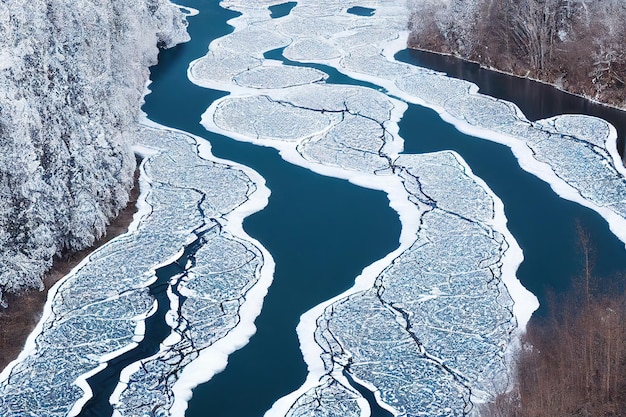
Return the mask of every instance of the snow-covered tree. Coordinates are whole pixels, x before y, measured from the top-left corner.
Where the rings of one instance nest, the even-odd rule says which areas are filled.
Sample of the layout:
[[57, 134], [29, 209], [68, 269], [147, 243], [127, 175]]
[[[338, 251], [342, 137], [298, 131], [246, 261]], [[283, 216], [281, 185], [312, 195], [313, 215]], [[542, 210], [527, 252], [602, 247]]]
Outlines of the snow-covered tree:
[[137, 120], [150, 65], [155, 64], [159, 47], [168, 47], [187, 39], [184, 14], [167, 0], [104, 0], [96, 2], [87, 0], [3, 0], [0, 4], [0, 103], [0, 299], [3, 292], [42, 287], [41, 275], [50, 267], [54, 255], [87, 247], [104, 234], [109, 221], [126, 205], [135, 167], [135, 158], [130, 149], [137, 131]]

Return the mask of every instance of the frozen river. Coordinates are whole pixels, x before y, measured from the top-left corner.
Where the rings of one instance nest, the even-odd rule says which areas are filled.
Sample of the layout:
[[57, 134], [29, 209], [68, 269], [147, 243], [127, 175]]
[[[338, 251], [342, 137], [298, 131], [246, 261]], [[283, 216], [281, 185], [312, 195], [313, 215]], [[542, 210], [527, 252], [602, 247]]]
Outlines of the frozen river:
[[[521, 283], [541, 297], [547, 287], [565, 288], [576, 273], [576, 221], [589, 231], [600, 250], [597, 263], [606, 275], [625, 268], [626, 192], [625, 171], [615, 149], [615, 128], [600, 119], [572, 115], [531, 122], [515, 105], [478, 94], [474, 85], [394, 60], [394, 54], [404, 46], [407, 12], [403, 2], [253, 2], [230, 0], [221, 3], [192, 0], [184, 4], [199, 11], [189, 18], [192, 41], [162, 53], [144, 107], [150, 121], [137, 151], [144, 155], [143, 209], [130, 233], [97, 252], [55, 289], [43, 320], [17, 364], [3, 373], [1, 415], [164, 416], [172, 415], [287, 416], [378, 416], [399, 415], [458, 416], [474, 414], [476, 403], [487, 400], [507, 385], [506, 363], [519, 329], [524, 327], [538, 303]], [[106, 274], [107, 286], [97, 283]]]

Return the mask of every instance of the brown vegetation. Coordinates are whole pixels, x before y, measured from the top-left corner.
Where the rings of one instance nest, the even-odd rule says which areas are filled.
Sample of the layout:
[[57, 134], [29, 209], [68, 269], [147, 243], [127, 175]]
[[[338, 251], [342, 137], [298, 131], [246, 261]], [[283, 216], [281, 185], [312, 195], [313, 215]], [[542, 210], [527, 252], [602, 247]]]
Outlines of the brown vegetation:
[[478, 0], [472, 3], [461, 0], [422, 0], [414, 2], [409, 46], [432, 51], [453, 54], [508, 73], [539, 79], [571, 92], [626, 109], [626, 50], [624, 46], [626, 35], [626, 2], [619, 0], [589, 1], [577, 0]]
[[139, 194], [138, 169], [135, 174], [135, 183], [130, 195], [128, 204], [111, 223], [108, 227], [105, 235], [88, 248], [81, 251], [68, 253], [56, 258], [50, 271], [45, 275], [44, 280], [45, 289], [43, 291], [29, 290], [22, 294], [7, 294], [8, 308], [0, 308], [0, 371], [16, 358], [22, 349], [27, 338], [40, 319], [49, 289], [76, 266], [86, 257], [95, 250], [112, 239], [126, 232], [137, 210], [136, 204]]
[[486, 406], [483, 415], [494, 417], [543, 417], [547, 416], [572, 417], [578, 416], [613, 417], [626, 415], [626, 304], [626, 296], [613, 296], [593, 297], [588, 303], [583, 300], [570, 298], [563, 310], [545, 323], [532, 326], [525, 337], [523, 349], [517, 361], [517, 386], [510, 392], [498, 396], [493, 403]]
[[626, 294], [624, 290], [600, 293], [593, 290], [592, 263], [589, 254], [589, 243], [583, 234], [582, 243], [584, 259], [584, 274], [578, 281], [574, 292], [550, 302], [551, 316], [545, 319], [532, 321], [522, 342], [522, 348], [515, 362], [516, 383], [511, 391], [500, 395], [491, 403], [484, 406], [481, 414], [488, 417], [611, 417], [626, 416]]

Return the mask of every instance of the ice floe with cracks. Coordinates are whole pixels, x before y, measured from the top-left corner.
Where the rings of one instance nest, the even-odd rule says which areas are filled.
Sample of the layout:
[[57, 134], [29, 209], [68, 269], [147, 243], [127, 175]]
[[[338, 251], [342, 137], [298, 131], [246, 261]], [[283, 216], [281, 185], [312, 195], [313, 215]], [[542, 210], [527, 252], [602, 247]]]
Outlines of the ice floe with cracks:
[[310, 62], [320, 62], [329, 61], [340, 58], [342, 55], [341, 51], [331, 42], [314, 38], [306, 38], [302, 39], [298, 39], [284, 49], [283, 55], [285, 58], [293, 61]]
[[[353, 52], [342, 58], [341, 63], [343, 68], [348, 70], [358, 68], [359, 72], [371, 76], [384, 78], [389, 77], [404, 79], [404, 77], [410, 76], [414, 71], [409, 65], [398, 65], [397, 63], [391, 62], [385, 57], [381, 55], [379, 49], [369, 46], [360, 48]], [[292, 60], [300, 60], [296, 58]]]
[[[516, 324], [512, 313], [513, 303], [502, 279], [504, 258], [509, 250], [507, 238], [496, 230], [502, 228], [503, 209], [500, 202], [496, 208], [494, 199], [452, 152], [399, 156], [396, 165], [414, 204], [420, 209], [421, 217], [417, 240], [377, 277], [372, 287], [349, 295], [329, 304], [317, 321], [314, 340], [321, 348], [326, 375], [322, 377], [323, 384], [311, 389], [295, 401], [287, 416], [307, 415], [313, 404], [319, 404], [328, 394], [323, 386], [333, 386], [333, 390], [342, 389], [343, 395], [332, 407], [348, 408], [353, 402], [342, 372], [347, 372], [366, 386], [376, 390], [377, 400], [398, 415], [463, 416], [472, 409], [471, 402], [506, 386], [505, 350]], [[353, 409], [349, 415], [359, 416], [361, 411]]]
[[263, 139], [268, 138], [286, 141], [297, 141], [305, 137], [320, 133], [328, 129], [339, 116], [335, 114], [312, 111], [294, 106], [287, 103], [276, 101], [267, 96], [244, 97], [230, 98], [222, 102], [215, 112], [214, 119], [216, 125], [228, 131], [235, 132], [247, 136]]
[[380, 124], [370, 119], [347, 114], [340, 123], [332, 127], [323, 135], [304, 141], [299, 145], [298, 150], [306, 159], [316, 162], [320, 162], [326, 165], [337, 166], [347, 170], [369, 172], [379, 172], [390, 168], [389, 161], [381, 157], [382, 147], [392, 139]]
[[[257, 175], [230, 165], [200, 158], [195, 150], [196, 143], [186, 135], [143, 127], [141, 134], [144, 150], [150, 148], [142, 165], [142, 193], [138, 204], [140, 208], [128, 232], [94, 252], [51, 290], [42, 319], [19, 358], [3, 372], [0, 385], [0, 414], [4, 417], [30, 415], [64, 416], [77, 414], [92, 393], [85, 380], [103, 368], [107, 361], [137, 346], [144, 336], [144, 320], [155, 312], [156, 306], [148, 287], [156, 280], [155, 269], [175, 261], [186, 246], [201, 234], [211, 247], [200, 248], [204, 257], [189, 274], [177, 278], [190, 288], [182, 291], [195, 302], [193, 306], [180, 305], [178, 298], [172, 298], [172, 305], [179, 307], [177, 323], [186, 323], [185, 332], [194, 332], [211, 322], [212, 332], [191, 338], [195, 353], [234, 328], [242, 319], [238, 316], [244, 294], [260, 279], [263, 262], [272, 260], [244, 235], [239, 224], [242, 214], [236, 214], [229, 224], [228, 218], [243, 207], [258, 189], [260, 196], [255, 196], [255, 208], [247, 207], [243, 212], [260, 209], [265, 203], [268, 193]], [[173, 380], [150, 389], [162, 391], [163, 395], [151, 397], [150, 407], [171, 406]], [[174, 379], [181, 373], [180, 363], [171, 359], [181, 351], [173, 351], [160, 370]], [[209, 319], [199, 314], [216, 307], [210, 303], [221, 303], [219, 314]], [[208, 286], [205, 281], [208, 273], [216, 274], [216, 281]], [[250, 326], [254, 317], [247, 316], [244, 321]], [[218, 282], [222, 301], [216, 294]], [[191, 354], [182, 365], [195, 358]], [[132, 399], [137, 402], [145, 401], [143, 397]], [[258, 185], [250, 178], [255, 175]], [[204, 301], [204, 309], [197, 308]]]
[[289, 141], [297, 144], [295, 149], [306, 160], [347, 170], [375, 174], [390, 168], [390, 159], [385, 153], [385, 147], [393, 147], [394, 138], [386, 129], [385, 124], [391, 121], [392, 113], [396, 106], [393, 101], [378, 91], [351, 86], [332, 86], [325, 84], [311, 84], [255, 96], [229, 96], [217, 102], [209, 112], [212, 123], [224, 133], [236, 134], [244, 137], [272, 141]]
[[[248, 215], [264, 207], [269, 193], [259, 175], [246, 168], [236, 166], [213, 158], [206, 142], [199, 142], [182, 133], [164, 132], [160, 142], [150, 145], [162, 149], [171, 164], [162, 168], [171, 170], [173, 174], [171, 180], [181, 187], [192, 186], [205, 196], [202, 207], [206, 214], [204, 226], [196, 232], [201, 245], [191, 256], [183, 274], [173, 278], [168, 293], [172, 304], [167, 320], [173, 332], [162, 344], [159, 352], [124, 369], [117, 387], [111, 399], [117, 416], [157, 413], [164, 416], [182, 414], [190, 395], [190, 388], [207, 379], [225, 366], [227, 356], [246, 343], [255, 330], [253, 322], [259, 312], [273, 273], [273, 262], [268, 252], [243, 232], [242, 221]], [[197, 154], [190, 146], [186, 149], [180, 146], [181, 137], [197, 145]], [[169, 148], [184, 151], [179, 155], [169, 155]], [[181, 170], [184, 165], [189, 165], [189, 169]]]
[[233, 81], [240, 86], [261, 89], [269, 89], [284, 88], [294, 86], [305, 85], [326, 80], [328, 76], [326, 73], [312, 68], [283, 66], [262, 66], [250, 70], [233, 77]]
[[281, 99], [297, 107], [305, 108], [321, 112], [344, 112], [371, 119], [382, 124], [391, 120], [393, 111], [399, 107], [397, 100], [393, 100], [381, 92], [366, 88], [356, 86], [325, 84], [314, 85], [286, 90]]
[[288, 417], [333, 416], [342, 416], [349, 417], [362, 415], [361, 410], [365, 407], [364, 400], [358, 392], [348, 385], [344, 385], [330, 377], [326, 377], [321, 381], [320, 385], [312, 390], [310, 395], [300, 397], [292, 409], [290, 409], [287, 415]]
[[215, 41], [215, 49], [224, 49], [244, 55], [249, 55], [258, 58], [262, 58], [262, 52], [287, 46], [291, 42], [290, 38], [270, 30], [265, 30], [258, 28], [249, 30], [233, 32], [230, 36], [223, 37]]
[[261, 65], [264, 60], [247, 55], [242, 55], [238, 53], [223, 49], [209, 51], [205, 56], [195, 61], [195, 65], [189, 71], [193, 79], [211, 80], [211, 84], [204, 85], [211, 88], [214, 84], [218, 84], [214, 87], [219, 88], [219, 83], [226, 83], [230, 82], [238, 75]]

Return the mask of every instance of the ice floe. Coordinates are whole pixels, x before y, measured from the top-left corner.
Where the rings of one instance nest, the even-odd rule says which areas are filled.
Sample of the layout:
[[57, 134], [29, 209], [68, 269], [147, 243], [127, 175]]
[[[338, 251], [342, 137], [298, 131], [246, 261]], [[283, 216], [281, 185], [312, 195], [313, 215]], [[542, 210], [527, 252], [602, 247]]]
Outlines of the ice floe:
[[178, 266], [182, 273], [169, 277], [168, 295], [171, 308], [163, 325], [172, 328], [157, 354], [129, 367], [122, 375], [128, 377], [118, 388], [116, 396], [125, 400], [124, 405], [114, 404], [118, 415], [158, 412], [168, 414], [175, 400], [183, 403], [189, 395], [187, 390], [175, 388], [185, 365], [203, 356], [203, 351], [228, 335], [227, 349], [231, 351], [242, 345], [254, 331], [253, 323], [271, 280], [273, 263], [268, 253], [244, 233], [241, 226], [244, 217], [265, 206], [269, 193], [260, 177], [251, 170], [212, 158], [207, 144], [200, 144], [188, 134], [144, 126], [138, 151], [145, 158], [142, 164], [140, 209], [128, 233], [113, 240], [92, 254], [51, 290], [44, 316], [18, 359], [2, 373], [0, 385], [0, 414], [4, 416], [40, 415], [53, 416], [76, 415], [92, 393], [86, 379], [103, 369], [108, 361], [133, 349], [145, 338], [145, 320], [157, 311], [149, 286], [156, 281], [158, 268], [176, 264], [187, 251], [190, 262]]
[[393, 112], [403, 109], [403, 104], [386, 96], [378, 91], [351, 86], [336, 86], [314, 83], [306, 85], [253, 95], [244, 94], [240, 96], [231, 95], [215, 102], [203, 117], [205, 125], [223, 134], [240, 136], [245, 139], [272, 146], [281, 146], [276, 142], [289, 142], [288, 148], [305, 160], [313, 162], [325, 167], [335, 167], [345, 170], [373, 174], [390, 169], [390, 161], [386, 153], [402, 145], [384, 126], [392, 122]]
[[276, 88], [284, 88], [292, 86], [311, 84], [311, 83], [325, 80], [329, 76], [322, 72], [311, 68], [280, 66], [265, 66], [263, 67], [258, 67], [240, 74], [233, 79], [235, 83], [244, 87], [259, 88], [267, 88], [271, 89]]

